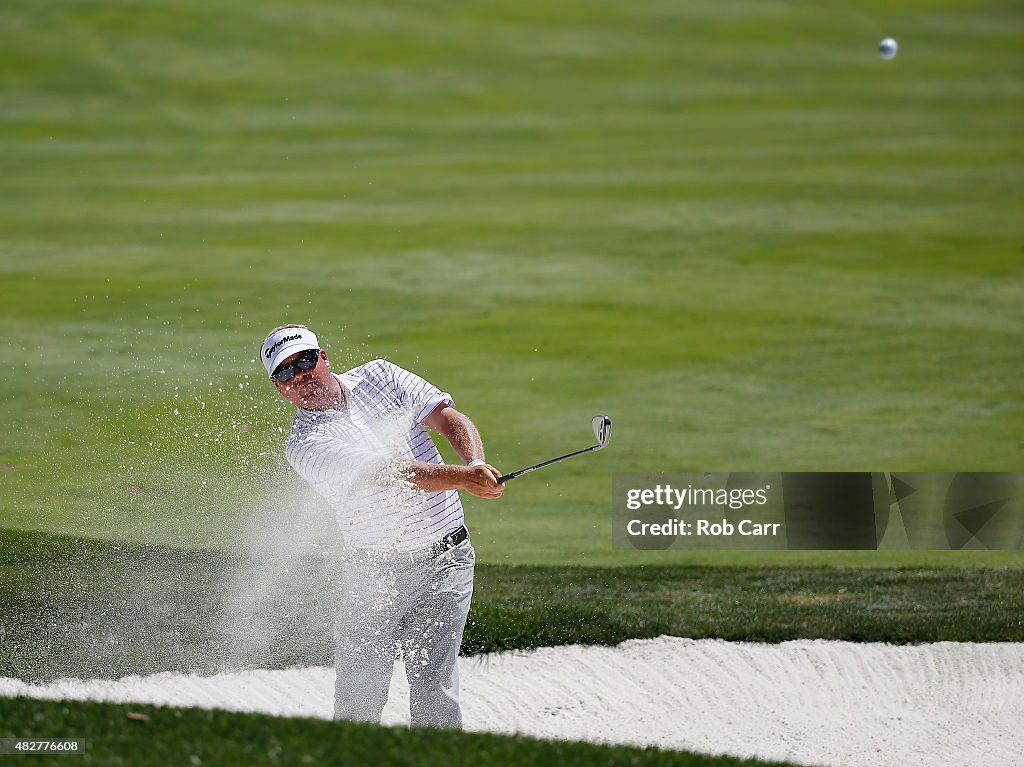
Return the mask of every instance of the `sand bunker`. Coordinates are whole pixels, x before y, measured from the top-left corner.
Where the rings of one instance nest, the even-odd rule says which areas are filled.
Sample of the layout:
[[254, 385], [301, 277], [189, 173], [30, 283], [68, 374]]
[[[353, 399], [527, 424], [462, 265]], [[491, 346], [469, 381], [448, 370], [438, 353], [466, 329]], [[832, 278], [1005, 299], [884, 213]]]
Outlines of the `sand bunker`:
[[[633, 640], [614, 648], [571, 646], [489, 655], [461, 661], [465, 724], [468, 730], [526, 734], [538, 737], [645, 745], [819, 765], [878, 766], [1024, 765], [1024, 643], [943, 643], [913, 646], [802, 640], [773, 645], [662, 637], [652, 640]], [[38, 686], [0, 678], [0, 695], [139, 702], [330, 718], [333, 701], [333, 670], [327, 667], [275, 671], [253, 671], [205, 677], [171, 674], [124, 678], [118, 681], [65, 680]], [[408, 690], [399, 666], [385, 713], [385, 724], [407, 722]]]

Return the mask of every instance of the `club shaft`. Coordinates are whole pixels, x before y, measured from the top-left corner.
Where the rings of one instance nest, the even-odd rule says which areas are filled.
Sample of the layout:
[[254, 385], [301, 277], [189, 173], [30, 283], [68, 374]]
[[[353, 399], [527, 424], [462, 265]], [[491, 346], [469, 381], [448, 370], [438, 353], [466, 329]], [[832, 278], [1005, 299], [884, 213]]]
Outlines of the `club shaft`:
[[497, 482], [502, 483], [551, 464], [585, 453], [601, 448], [600, 443], [565, 455], [548, 460], [503, 476], [498, 477]]

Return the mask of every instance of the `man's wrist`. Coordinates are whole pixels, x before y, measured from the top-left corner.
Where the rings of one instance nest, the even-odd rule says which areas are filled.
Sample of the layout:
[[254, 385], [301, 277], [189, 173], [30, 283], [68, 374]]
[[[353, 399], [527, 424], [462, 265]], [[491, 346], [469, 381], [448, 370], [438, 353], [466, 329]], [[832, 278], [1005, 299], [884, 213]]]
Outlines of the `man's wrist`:
[[479, 458], [471, 461], [466, 466], [472, 467], [484, 465], [487, 463], [483, 458]]

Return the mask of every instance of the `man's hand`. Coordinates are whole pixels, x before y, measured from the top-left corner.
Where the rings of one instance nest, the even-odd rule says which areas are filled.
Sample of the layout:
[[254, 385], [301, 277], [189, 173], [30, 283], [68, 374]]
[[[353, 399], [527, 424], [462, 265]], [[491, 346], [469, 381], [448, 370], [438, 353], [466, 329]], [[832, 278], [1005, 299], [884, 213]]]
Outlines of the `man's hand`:
[[504, 491], [505, 486], [496, 482], [496, 478], [502, 475], [497, 469], [487, 463], [483, 465], [459, 467], [464, 470], [462, 474], [464, 482], [461, 488], [479, 497], [486, 498], [499, 498]]

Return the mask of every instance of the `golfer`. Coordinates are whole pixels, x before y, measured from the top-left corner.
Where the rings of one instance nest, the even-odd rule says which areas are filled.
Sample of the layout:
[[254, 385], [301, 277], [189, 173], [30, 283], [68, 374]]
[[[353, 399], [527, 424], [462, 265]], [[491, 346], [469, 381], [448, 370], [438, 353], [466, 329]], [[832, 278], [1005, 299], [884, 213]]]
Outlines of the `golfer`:
[[[485, 498], [500, 498], [505, 486], [496, 482], [500, 472], [485, 461], [482, 440], [471, 420], [453, 408], [453, 398], [416, 375], [384, 360], [374, 360], [341, 374], [331, 373], [329, 359], [314, 333], [303, 325], [285, 325], [272, 330], [261, 347], [261, 358], [276, 389], [298, 409], [284, 450], [291, 467], [332, 506], [345, 538], [344, 589], [335, 628], [336, 652], [335, 718], [379, 723], [397, 656], [403, 656], [410, 689], [411, 725], [462, 728], [457, 659], [472, 596], [475, 555], [466, 527], [458, 489]], [[426, 428], [441, 433], [467, 465], [445, 465]]]

